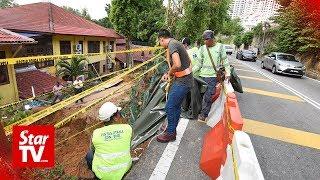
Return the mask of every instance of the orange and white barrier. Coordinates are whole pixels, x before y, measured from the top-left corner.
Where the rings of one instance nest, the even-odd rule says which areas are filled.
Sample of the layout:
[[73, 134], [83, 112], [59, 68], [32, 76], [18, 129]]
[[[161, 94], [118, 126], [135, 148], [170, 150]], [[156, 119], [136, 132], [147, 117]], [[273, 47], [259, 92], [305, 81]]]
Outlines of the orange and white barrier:
[[236, 179], [241, 180], [264, 180], [264, 178], [253, 147], [249, 136], [245, 133], [241, 131], [235, 131], [232, 143], [232, 146], [228, 145], [227, 150], [227, 157], [225, 165], [221, 169], [221, 174], [218, 180], [232, 180]]
[[224, 112], [224, 105], [226, 101], [226, 96], [225, 91], [227, 94], [235, 92], [234, 91], [232, 85], [229, 83], [225, 82], [224, 85], [225, 88], [223, 89], [221, 89], [221, 91], [220, 95], [212, 105], [210, 111], [208, 115], [208, 119], [207, 124], [208, 126], [213, 127], [220, 121], [222, 116]]
[[[217, 101], [212, 107], [211, 110], [211, 115], [209, 112], [209, 117], [208, 124], [213, 127], [204, 137], [202, 150], [200, 162], [200, 167], [207, 175], [213, 179], [217, 179], [220, 175], [220, 170], [222, 165], [224, 165], [227, 157], [227, 151], [226, 151], [228, 144], [231, 144], [233, 136], [233, 132], [236, 130], [241, 130], [242, 128], [243, 122], [237, 101], [236, 96], [233, 92], [233, 90], [229, 88], [230, 89], [225, 91], [232, 91], [225, 94], [223, 91]], [[220, 115], [213, 116], [213, 111], [217, 111], [217, 109], [222, 109]], [[215, 113], [220, 114], [216, 112]]]

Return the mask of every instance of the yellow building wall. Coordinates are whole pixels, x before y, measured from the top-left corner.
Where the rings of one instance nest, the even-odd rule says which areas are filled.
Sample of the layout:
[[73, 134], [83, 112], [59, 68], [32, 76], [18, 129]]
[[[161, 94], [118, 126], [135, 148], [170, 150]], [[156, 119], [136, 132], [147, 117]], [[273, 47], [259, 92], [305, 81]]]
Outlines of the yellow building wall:
[[[88, 53], [88, 41], [100, 41], [100, 53], [103, 53], [103, 41], [105, 41], [107, 46], [108, 46], [110, 41], [114, 41], [115, 43], [115, 39], [111, 39], [102, 37], [95, 37], [81, 36], [61, 35], [54, 35], [52, 39], [53, 49], [53, 55], [60, 55], [60, 41], [70, 41], [71, 43], [71, 53], [74, 54], [75, 52], [75, 48], [74, 50], [75, 45], [79, 43], [79, 41], [83, 41], [83, 53], [86, 54]], [[100, 62], [100, 68], [96, 70], [100, 73], [98, 74], [103, 74], [103, 67], [106, 63], [106, 56], [104, 55], [93, 55], [95, 56], [91, 56], [87, 57], [89, 64], [97, 62]], [[56, 71], [56, 67], [49, 67], [51, 68], [47, 68], [47, 73], [48, 72], [53, 75], [55, 75]], [[55, 61], [55, 65], [56, 65], [58, 61]], [[115, 58], [114, 54], [112, 58]]]
[[[83, 41], [83, 53], [86, 54], [88, 53], [88, 41], [100, 41], [100, 53], [103, 53], [103, 42], [104, 40], [109, 47], [110, 41], [114, 41], [114, 51], [115, 49], [115, 39], [100, 37], [76, 36], [68, 35], [53, 35], [52, 39], [53, 51], [53, 55], [60, 55], [60, 41], [71, 41], [71, 53], [74, 53], [75, 49], [74, 50], [74, 45], [78, 44], [79, 41]], [[16, 76], [15, 72], [14, 65], [9, 65], [7, 66], [10, 83], [5, 85], [0, 85], [0, 95], [2, 98], [0, 105], [4, 105], [7, 104], [12, 103], [19, 100], [18, 90], [17, 87]], [[106, 63], [106, 55], [96, 55], [94, 56], [89, 56], [88, 59], [89, 63], [100, 62], [100, 69], [98, 70], [100, 74], [103, 74], [103, 67]], [[6, 54], [6, 58], [9, 58], [13, 55], [10, 50], [9, 46], [0, 46], [0, 51], [5, 51]], [[56, 75], [56, 66], [44, 68], [41, 69], [49, 73], [54, 76]], [[115, 55], [112, 55], [113, 60], [115, 57]], [[56, 65], [58, 61], [55, 61], [55, 65]]]
[[[0, 105], [3, 105], [11, 103], [19, 100], [18, 92], [17, 87], [16, 78], [15, 74], [14, 65], [7, 65], [8, 74], [9, 78], [9, 84], [1, 85], [0, 86], [0, 95], [2, 98], [0, 101]], [[6, 57], [7, 58], [11, 57], [12, 55], [11, 51], [10, 51], [8, 46], [0, 46], [0, 51], [5, 51]]]

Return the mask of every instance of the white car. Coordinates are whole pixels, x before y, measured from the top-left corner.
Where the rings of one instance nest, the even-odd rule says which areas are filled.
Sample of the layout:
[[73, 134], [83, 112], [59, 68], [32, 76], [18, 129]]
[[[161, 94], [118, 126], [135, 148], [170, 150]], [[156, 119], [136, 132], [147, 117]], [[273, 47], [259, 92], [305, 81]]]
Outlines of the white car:
[[226, 54], [231, 55], [232, 55], [232, 54], [234, 50], [232, 46], [228, 45], [224, 45], [224, 46], [226, 50]]

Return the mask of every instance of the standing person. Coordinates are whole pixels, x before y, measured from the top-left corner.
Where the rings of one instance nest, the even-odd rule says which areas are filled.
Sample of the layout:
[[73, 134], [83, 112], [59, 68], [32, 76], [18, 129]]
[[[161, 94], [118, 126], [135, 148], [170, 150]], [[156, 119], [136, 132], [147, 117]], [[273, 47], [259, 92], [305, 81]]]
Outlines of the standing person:
[[172, 38], [170, 32], [167, 30], [160, 30], [158, 34], [158, 39], [161, 46], [167, 49], [167, 58], [169, 67], [169, 71], [163, 75], [162, 80], [166, 81], [170, 80], [170, 77], [174, 77], [171, 87], [168, 94], [168, 99], [166, 105], [166, 110], [168, 122], [168, 127], [166, 131], [157, 137], [157, 141], [164, 143], [176, 140], [176, 128], [179, 122], [181, 111], [181, 105], [184, 99], [191, 88], [193, 79], [191, 68], [191, 62], [187, 52], [182, 44], [178, 41]]
[[55, 104], [56, 100], [59, 99], [59, 101], [62, 101], [63, 97], [62, 91], [63, 87], [59, 81], [58, 80], [53, 88], [54, 98], [52, 103], [51, 104], [51, 105]]
[[[74, 89], [76, 94], [78, 94], [82, 92], [83, 90], [83, 82], [80, 76], [79, 75], [73, 83]], [[81, 99], [76, 101], [77, 104], [78, 102], [79, 101], [83, 102], [83, 98], [81, 98]]]
[[199, 64], [193, 67], [193, 72], [195, 73], [199, 72], [199, 76], [203, 78], [203, 79], [208, 85], [205, 93], [203, 97], [202, 106], [201, 112], [198, 118], [199, 121], [206, 121], [211, 108], [213, 102], [212, 97], [215, 93], [215, 89], [217, 81], [216, 79], [217, 75], [212, 64], [211, 59], [208, 53], [209, 50], [214, 64], [217, 67], [223, 64], [226, 74], [226, 79], [229, 79], [230, 75], [230, 66], [229, 62], [227, 58], [226, 51], [224, 47], [221, 43], [217, 43], [214, 36], [214, 32], [210, 30], [206, 30], [203, 34], [203, 37], [205, 44], [199, 48]]
[[[199, 73], [193, 73], [193, 77], [197, 77], [193, 79], [193, 85], [190, 91], [187, 95], [182, 104], [182, 110], [187, 111], [185, 115], [186, 115], [186, 117], [190, 119], [194, 119], [197, 118], [199, 113], [201, 109], [201, 94], [199, 90], [199, 86], [200, 86], [198, 81], [197, 78], [199, 75]], [[190, 59], [192, 63], [192, 67], [198, 63], [198, 51], [200, 44], [199, 40], [196, 41], [193, 48], [190, 48], [191, 43], [189, 38], [185, 36], [182, 40], [182, 43], [187, 51]]]
[[[92, 136], [91, 145], [90, 149], [85, 158], [87, 162], [89, 169], [93, 171], [96, 177], [103, 180], [120, 180], [124, 175], [130, 168], [132, 164], [132, 160], [130, 152], [131, 143], [132, 135], [132, 127], [127, 124], [122, 124], [122, 118], [120, 114], [121, 108], [117, 106], [110, 102], [105, 102], [99, 110], [99, 119], [105, 123], [105, 126], [94, 130]], [[109, 120], [116, 124], [108, 125]]]

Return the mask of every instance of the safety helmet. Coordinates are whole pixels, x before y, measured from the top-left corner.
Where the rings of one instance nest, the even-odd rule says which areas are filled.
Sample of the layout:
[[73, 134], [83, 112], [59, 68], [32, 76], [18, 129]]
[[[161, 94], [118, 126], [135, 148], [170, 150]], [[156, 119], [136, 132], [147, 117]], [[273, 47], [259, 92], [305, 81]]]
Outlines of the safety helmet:
[[110, 120], [110, 119], [116, 112], [121, 110], [122, 109], [121, 107], [117, 107], [116, 105], [111, 102], [107, 102], [105, 103], [101, 106], [99, 110], [99, 114], [98, 116], [101, 121], [106, 121], [106, 122]]

